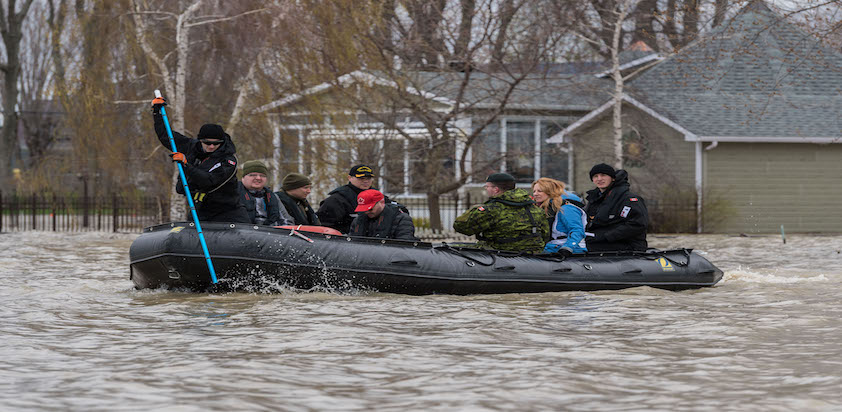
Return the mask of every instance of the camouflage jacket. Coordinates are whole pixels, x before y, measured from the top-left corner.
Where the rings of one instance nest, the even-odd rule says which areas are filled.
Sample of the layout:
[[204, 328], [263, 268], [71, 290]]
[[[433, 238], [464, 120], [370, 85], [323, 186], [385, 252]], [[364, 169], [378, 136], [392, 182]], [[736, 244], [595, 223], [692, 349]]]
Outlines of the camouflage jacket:
[[544, 238], [549, 232], [549, 225], [545, 212], [532, 201], [527, 191], [523, 189], [513, 189], [505, 192], [496, 197], [489, 199], [481, 205], [475, 206], [457, 218], [454, 223], [454, 228], [457, 232], [468, 235], [476, 235], [479, 246], [492, 249], [515, 251], [542, 252], [544, 245]]

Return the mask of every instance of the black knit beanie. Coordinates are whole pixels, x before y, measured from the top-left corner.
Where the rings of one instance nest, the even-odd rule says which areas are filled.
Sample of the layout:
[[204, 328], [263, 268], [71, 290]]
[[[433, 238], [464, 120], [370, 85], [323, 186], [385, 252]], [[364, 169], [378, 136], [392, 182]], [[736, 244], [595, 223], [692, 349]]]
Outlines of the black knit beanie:
[[214, 124], [204, 124], [200, 129], [198, 135], [198, 139], [207, 139], [224, 140], [225, 133], [221, 125]]
[[590, 180], [592, 180], [594, 175], [600, 173], [610, 176], [614, 180], [616, 172], [613, 167], [609, 165], [604, 163], [600, 163], [592, 167], [589, 173]]

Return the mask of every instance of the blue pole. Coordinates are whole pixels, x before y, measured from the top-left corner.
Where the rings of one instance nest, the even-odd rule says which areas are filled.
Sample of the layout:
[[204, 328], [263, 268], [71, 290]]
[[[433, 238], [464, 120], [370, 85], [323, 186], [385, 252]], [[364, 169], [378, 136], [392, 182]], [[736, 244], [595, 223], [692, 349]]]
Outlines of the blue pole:
[[[192, 197], [187, 184], [187, 180], [181, 162], [175, 162], [177, 166], [185, 194], [187, 198], [193, 220], [196, 226], [202, 248], [211, 277], [213, 285], [219, 282], [218, 281], [204, 237], [202, 229], [197, 214]], [[160, 109], [171, 147], [173, 153], [178, 152], [164, 107], [162, 106]], [[155, 97], [162, 97], [160, 90], [155, 90]]]

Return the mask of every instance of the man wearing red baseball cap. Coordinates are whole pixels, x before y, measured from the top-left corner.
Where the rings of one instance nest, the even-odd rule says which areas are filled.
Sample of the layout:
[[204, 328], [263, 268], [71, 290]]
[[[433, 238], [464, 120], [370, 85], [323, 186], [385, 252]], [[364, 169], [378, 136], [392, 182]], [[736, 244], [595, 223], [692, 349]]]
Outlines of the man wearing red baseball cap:
[[351, 224], [349, 236], [360, 237], [369, 237], [391, 239], [398, 239], [414, 241], [418, 240], [414, 235], [414, 226], [411, 218], [394, 204], [387, 204], [383, 194], [377, 190], [369, 189], [359, 193], [355, 210], [358, 214]]

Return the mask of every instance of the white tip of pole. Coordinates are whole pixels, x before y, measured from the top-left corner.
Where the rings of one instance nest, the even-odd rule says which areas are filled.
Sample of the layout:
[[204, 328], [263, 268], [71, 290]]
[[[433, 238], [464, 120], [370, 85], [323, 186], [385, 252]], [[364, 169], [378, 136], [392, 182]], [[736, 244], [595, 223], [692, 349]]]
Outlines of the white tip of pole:
[[160, 91], [161, 90], [156, 89], [155, 91], [154, 89], [154, 94], [156, 98], [162, 97], [162, 95]]

